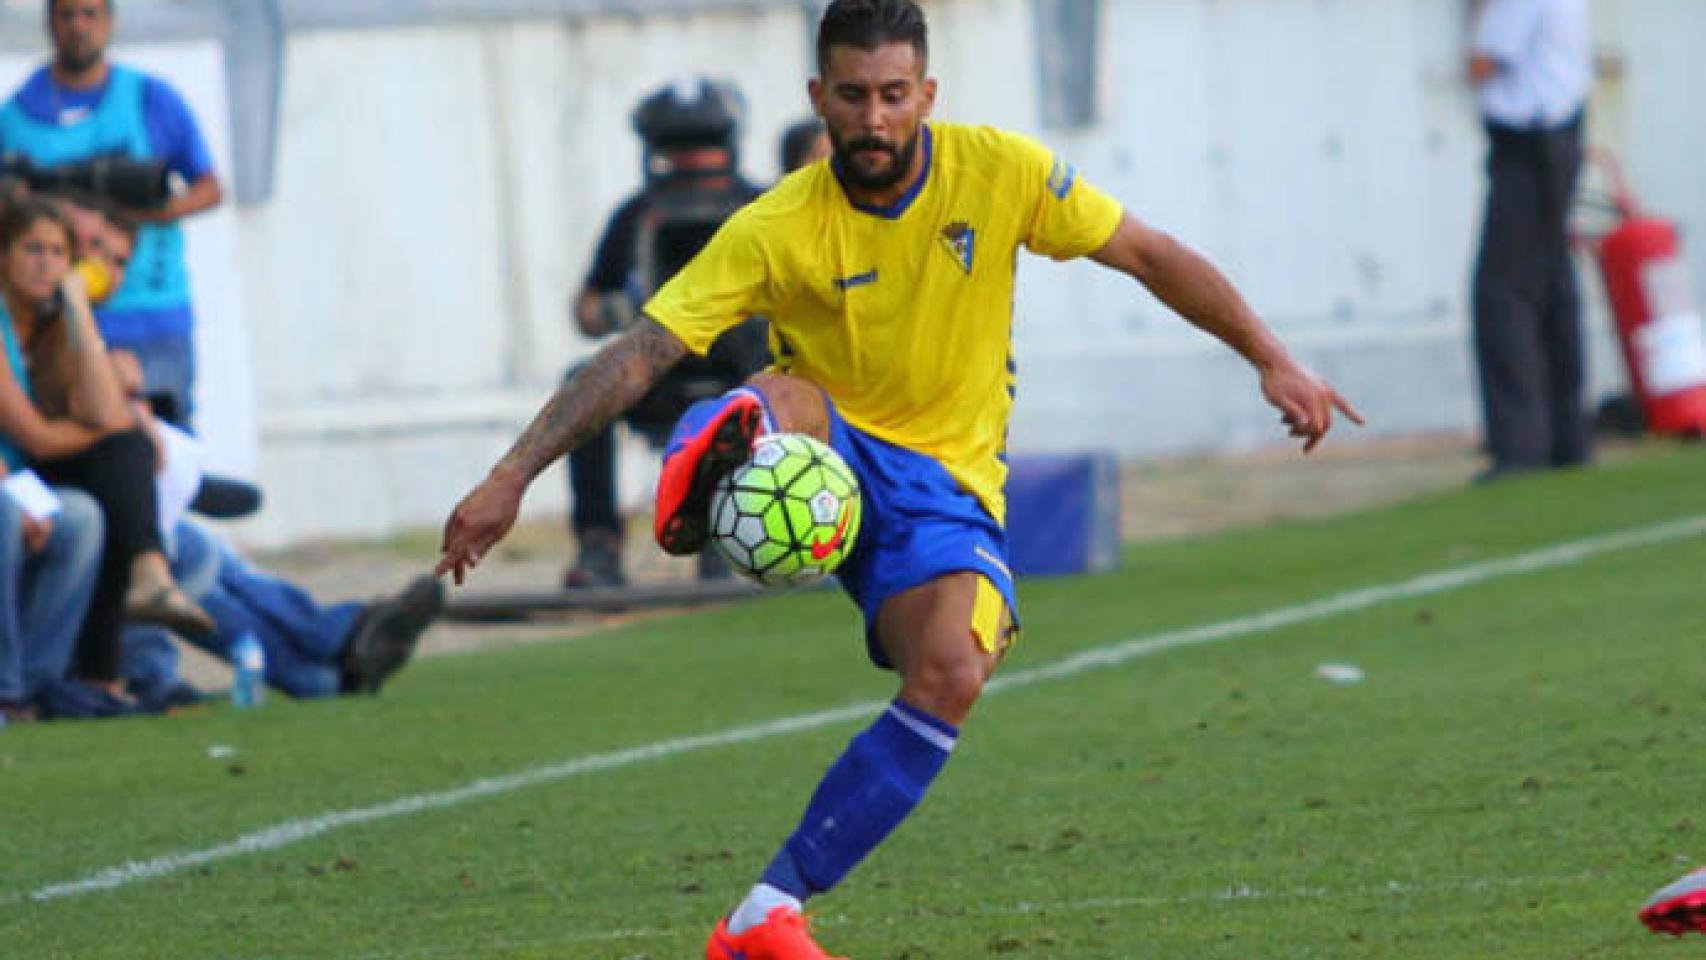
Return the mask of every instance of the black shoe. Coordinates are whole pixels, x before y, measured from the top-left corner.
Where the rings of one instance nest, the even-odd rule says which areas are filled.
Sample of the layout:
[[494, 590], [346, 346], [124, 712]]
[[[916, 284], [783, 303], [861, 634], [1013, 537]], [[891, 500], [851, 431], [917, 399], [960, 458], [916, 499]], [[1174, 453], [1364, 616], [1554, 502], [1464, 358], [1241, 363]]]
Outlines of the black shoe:
[[444, 587], [436, 577], [424, 575], [415, 579], [397, 596], [372, 603], [355, 626], [346, 645], [343, 657], [343, 692], [372, 694], [410, 658], [421, 634], [438, 617], [444, 606]]
[[568, 589], [621, 587], [627, 583], [622, 567], [621, 537], [602, 530], [589, 530], [580, 535], [580, 544], [576, 562], [563, 576], [563, 586]]
[[254, 484], [239, 478], [208, 474], [203, 477], [189, 508], [202, 515], [218, 519], [237, 519], [247, 517], [257, 512], [262, 504], [262, 494], [260, 488]]
[[713, 547], [700, 550], [696, 559], [697, 578], [701, 581], [716, 581], [729, 580], [735, 577], [735, 572], [719, 549]]
[[1471, 479], [1471, 484], [1475, 486], [1483, 486], [1497, 483], [1534, 472], [1539, 468], [1527, 466], [1505, 465], [1495, 464], [1474, 475]]

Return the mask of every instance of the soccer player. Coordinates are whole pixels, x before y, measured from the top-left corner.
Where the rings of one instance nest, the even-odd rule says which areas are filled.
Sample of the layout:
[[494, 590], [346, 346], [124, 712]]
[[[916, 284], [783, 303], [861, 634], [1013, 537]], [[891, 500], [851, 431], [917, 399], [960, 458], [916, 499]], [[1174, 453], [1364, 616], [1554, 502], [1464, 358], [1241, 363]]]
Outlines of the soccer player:
[[1297, 363], [1218, 271], [1201, 257], [1131, 216], [1036, 142], [1001, 130], [929, 121], [938, 83], [926, 75], [927, 33], [923, 14], [913, 0], [833, 0], [820, 21], [811, 101], [832, 136], [833, 158], [793, 174], [731, 218], [707, 247], [644, 306], [642, 321], [554, 395], [490, 475], [461, 502], [447, 522], [437, 571], [459, 581], [512, 526], [526, 487], [539, 472], [640, 396], [669, 367], [751, 313], [769, 315], [775, 365], [732, 392], [691, 408], [668, 444], [658, 492], [656, 534], [668, 553], [691, 553], [705, 544], [708, 500], [716, 479], [743, 461], [754, 438], [766, 431], [805, 432], [828, 441], [858, 473], [865, 498], [862, 532], [838, 577], [864, 615], [869, 656], [900, 676], [899, 695], [826, 771], [801, 820], [744, 900], [716, 925], [706, 949], [711, 960], [823, 960], [801, 914], [803, 901], [832, 888], [912, 812], [953, 751], [961, 727], [1015, 635], [1013, 584], [1005, 560], [1002, 451], [1015, 380], [1009, 333], [1017, 248], [1061, 259], [1086, 256], [1134, 277], [1185, 318], [1227, 343], [1256, 367], [1262, 392], [1307, 452], [1328, 432], [1335, 410], [1361, 421], [1334, 389]]

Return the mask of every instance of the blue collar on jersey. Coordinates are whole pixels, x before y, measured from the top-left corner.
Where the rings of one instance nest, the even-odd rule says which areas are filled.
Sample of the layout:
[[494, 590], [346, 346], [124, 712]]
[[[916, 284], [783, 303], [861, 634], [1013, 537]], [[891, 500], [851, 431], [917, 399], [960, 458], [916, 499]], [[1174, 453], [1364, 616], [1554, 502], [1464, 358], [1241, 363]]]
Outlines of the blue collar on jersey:
[[[927, 182], [931, 171], [933, 155], [933, 138], [930, 126], [926, 123], [922, 129], [922, 147], [924, 159], [920, 174], [901, 197], [887, 207], [860, 203], [848, 197], [850, 205], [861, 212], [889, 219], [897, 219], [903, 215], [920, 193]], [[831, 157], [831, 168], [845, 193], [846, 187], [839, 158]]]

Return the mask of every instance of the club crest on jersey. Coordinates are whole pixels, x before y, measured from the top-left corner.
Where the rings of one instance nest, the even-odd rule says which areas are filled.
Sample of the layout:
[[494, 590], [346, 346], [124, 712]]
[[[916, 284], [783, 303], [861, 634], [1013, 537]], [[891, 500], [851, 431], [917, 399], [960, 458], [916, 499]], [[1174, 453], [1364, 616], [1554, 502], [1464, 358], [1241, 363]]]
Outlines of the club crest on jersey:
[[971, 273], [975, 249], [975, 230], [964, 221], [955, 221], [944, 227], [941, 232], [941, 237], [946, 247], [967, 275]]
[[1072, 188], [1076, 178], [1076, 168], [1056, 158], [1047, 181], [1047, 189], [1054, 195], [1057, 200], [1064, 200]]

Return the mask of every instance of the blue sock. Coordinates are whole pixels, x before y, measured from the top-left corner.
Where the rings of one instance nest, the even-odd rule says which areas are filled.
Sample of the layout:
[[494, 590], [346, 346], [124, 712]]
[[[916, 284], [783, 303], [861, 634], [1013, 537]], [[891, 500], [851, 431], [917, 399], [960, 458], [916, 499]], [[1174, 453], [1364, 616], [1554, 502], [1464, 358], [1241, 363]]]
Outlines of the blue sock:
[[910, 814], [947, 760], [959, 733], [953, 725], [896, 700], [872, 725], [856, 737], [823, 777], [800, 823], [763, 875], [762, 881], [801, 900], [832, 888]]

